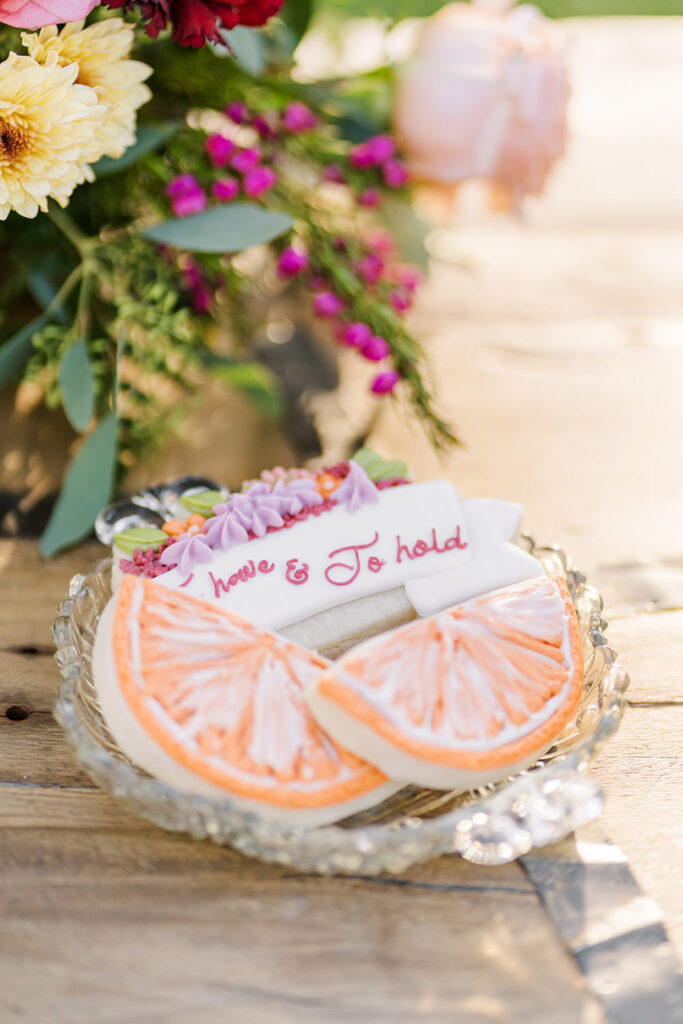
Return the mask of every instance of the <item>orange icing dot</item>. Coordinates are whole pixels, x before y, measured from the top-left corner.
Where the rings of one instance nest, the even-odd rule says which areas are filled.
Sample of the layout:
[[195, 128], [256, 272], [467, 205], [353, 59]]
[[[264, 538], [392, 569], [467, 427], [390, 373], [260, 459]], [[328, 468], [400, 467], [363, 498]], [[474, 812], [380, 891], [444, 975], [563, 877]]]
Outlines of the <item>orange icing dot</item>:
[[161, 528], [164, 532], [170, 536], [179, 536], [187, 531], [189, 523], [179, 520], [172, 520], [163, 524]]
[[190, 514], [187, 519], [187, 526], [195, 526], [200, 528], [204, 526], [206, 519], [203, 515], [199, 514]]
[[328, 473], [321, 473], [316, 479], [316, 487], [319, 493], [325, 498], [329, 497], [339, 486], [342, 482], [342, 480]]

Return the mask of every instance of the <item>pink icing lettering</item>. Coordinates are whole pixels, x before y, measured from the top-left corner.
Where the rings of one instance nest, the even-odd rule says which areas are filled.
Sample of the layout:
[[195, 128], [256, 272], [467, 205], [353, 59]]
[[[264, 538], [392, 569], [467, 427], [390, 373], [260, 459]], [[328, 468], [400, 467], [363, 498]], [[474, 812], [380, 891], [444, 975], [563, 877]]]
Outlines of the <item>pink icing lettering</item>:
[[226, 594], [230, 588], [228, 583], [221, 579], [216, 579], [209, 570], [208, 574], [214, 586], [214, 595], [216, 599], [219, 599], [221, 595], [221, 590]]
[[298, 561], [297, 557], [287, 560], [287, 569], [285, 577], [287, 581], [295, 585], [300, 585], [308, 581], [309, 575], [309, 565], [303, 562], [297, 569]]
[[261, 560], [258, 564], [258, 571], [262, 573], [269, 573], [273, 571], [275, 567], [274, 563], [270, 563], [266, 560]]
[[350, 562], [340, 560], [329, 565], [324, 574], [328, 582], [337, 586], [346, 586], [352, 584], [359, 574], [361, 569], [360, 552], [375, 545], [380, 537], [376, 531], [373, 540], [365, 544], [351, 545], [339, 548], [331, 552], [327, 557], [331, 558], [345, 552], [352, 552], [349, 556]]
[[438, 554], [457, 549], [462, 550], [468, 548], [468, 542], [461, 540], [461, 529], [458, 525], [454, 536], [447, 538], [441, 547], [438, 542], [435, 527], [431, 531], [431, 545], [421, 539], [417, 540], [412, 549], [406, 544], [401, 541], [400, 535], [397, 536], [397, 548], [396, 563], [400, 564], [404, 555], [411, 560], [423, 557], [431, 551]]
[[386, 563], [386, 561], [377, 557], [378, 556], [371, 555], [368, 560], [368, 567], [370, 571], [374, 573], [378, 573]]
[[194, 577], [194, 573], [190, 573], [186, 580], [178, 586], [182, 588], [186, 587], [191, 581]]

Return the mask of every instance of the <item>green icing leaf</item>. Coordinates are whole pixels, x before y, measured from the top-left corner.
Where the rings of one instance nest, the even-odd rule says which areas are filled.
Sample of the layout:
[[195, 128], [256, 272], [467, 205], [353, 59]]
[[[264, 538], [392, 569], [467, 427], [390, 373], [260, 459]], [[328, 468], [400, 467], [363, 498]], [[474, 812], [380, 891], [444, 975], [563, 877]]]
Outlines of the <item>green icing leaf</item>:
[[208, 518], [212, 516], [212, 507], [226, 500], [224, 496], [220, 491], [208, 490], [194, 494], [184, 495], [180, 497], [180, 504], [192, 514], [198, 514]]
[[82, 539], [89, 533], [100, 510], [109, 502], [113, 490], [116, 464], [117, 440], [117, 421], [114, 413], [107, 413], [84, 442], [68, 468], [62, 489], [40, 542], [40, 552], [45, 557], [49, 557], [64, 548]]
[[168, 536], [161, 530], [154, 527], [133, 527], [116, 535], [114, 539], [114, 546], [127, 554], [133, 555], [136, 549], [145, 550], [156, 547], [168, 540]]
[[409, 468], [406, 462], [402, 460], [386, 460], [373, 449], [369, 447], [364, 447], [353, 456], [353, 460], [360, 464], [372, 481], [400, 478], [409, 479]]
[[234, 203], [229, 205], [215, 206], [191, 216], [164, 221], [145, 230], [146, 237], [156, 242], [173, 246], [183, 250], [205, 253], [223, 253], [236, 252], [250, 247], [268, 242], [292, 228], [293, 220], [289, 215], [247, 203]]
[[94, 390], [94, 378], [85, 341], [79, 339], [67, 349], [61, 360], [59, 368], [59, 385], [65, 414], [74, 429], [80, 432], [85, 430], [93, 416], [95, 395]]

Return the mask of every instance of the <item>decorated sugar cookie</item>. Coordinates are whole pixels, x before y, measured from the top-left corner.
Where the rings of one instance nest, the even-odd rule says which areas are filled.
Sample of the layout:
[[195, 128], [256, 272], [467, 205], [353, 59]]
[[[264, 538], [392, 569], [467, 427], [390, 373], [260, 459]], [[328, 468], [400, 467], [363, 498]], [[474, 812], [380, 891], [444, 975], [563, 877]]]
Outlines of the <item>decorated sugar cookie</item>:
[[187, 478], [150, 490], [102, 513], [99, 534], [114, 545], [113, 595], [97, 628], [93, 672], [103, 714], [118, 745], [138, 766], [182, 790], [228, 798], [263, 817], [307, 827], [334, 822], [379, 803], [408, 783], [439, 789], [468, 788], [499, 779], [529, 764], [552, 743], [576, 709], [583, 680], [577, 620], [563, 582], [546, 577], [540, 563], [514, 543], [522, 517], [519, 506], [491, 499], [463, 500], [449, 481], [410, 482], [407, 467], [366, 449], [348, 462], [319, 471], [277, 469], [231, 493], [210, 481]]
[[381, 801], [401, 788], [374, 768], [338, 746], [315, 722], [302, 694], [329, 665], [324, 659], [257, 627], [228, 610], [155, 585], [151, 580], [128, 575], [106, 608], [98, 628], [94, 651], [94, 671], [101, 707], [110, 730], [121, 750], [135, 763], [178, 789], [216, 796], [229, 796], [237, 805], [271, 819], [308, 826], [333, 822]]
[[497, 781], [533, 763], [546, 750], [576, 712], [583, 686], [583, 660], [578, 622], [564, 581], [557, 577], [544, 577], [497, 591], [367, 641], [349, 651], [328, 672], [317, 677], [308, 690], [309, 704], [316, 718], [335, 739], [394, 778], [436, 789], [466, 789]]

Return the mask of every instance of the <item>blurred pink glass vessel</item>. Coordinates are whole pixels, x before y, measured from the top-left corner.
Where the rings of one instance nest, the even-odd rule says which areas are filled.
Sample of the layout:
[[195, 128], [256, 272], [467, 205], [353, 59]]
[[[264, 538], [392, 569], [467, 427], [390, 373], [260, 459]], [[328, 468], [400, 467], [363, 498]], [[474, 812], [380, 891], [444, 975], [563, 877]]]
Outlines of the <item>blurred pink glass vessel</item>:
[[531, 5], [516, 7], [479, 1], [472, 4], [451, 3], [424, 24], [413, 58], [405, 65], [398, 79], [394, 114], [395, 126], [413, 178], [452, 186], [471, 178], [485, 179], [507, 191], [514, 204], [528, 193], [539, 193], [554, 162], [563, 154], [566, 140], [566, 112], [569, 89], [563, 49], [553, 24]]

